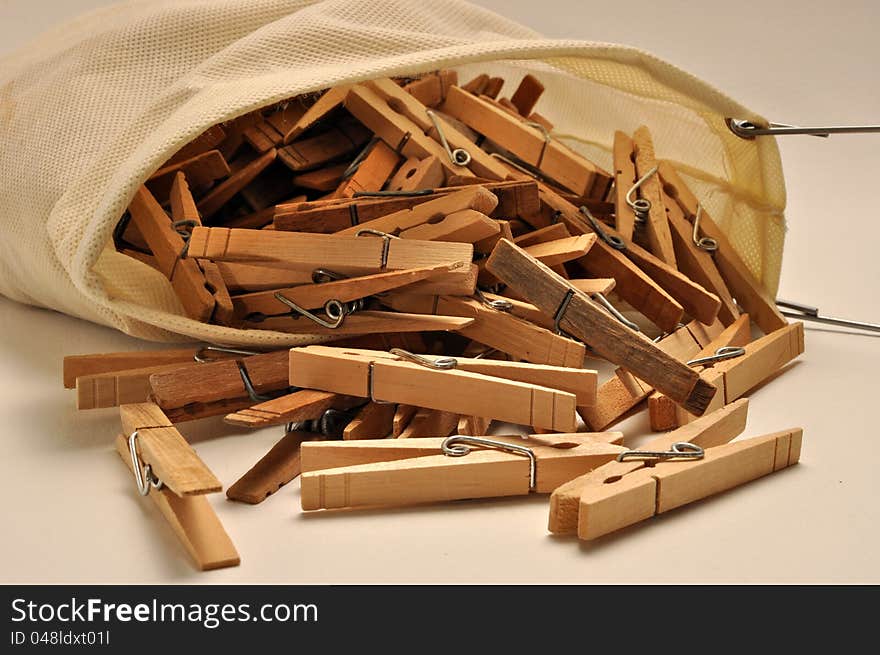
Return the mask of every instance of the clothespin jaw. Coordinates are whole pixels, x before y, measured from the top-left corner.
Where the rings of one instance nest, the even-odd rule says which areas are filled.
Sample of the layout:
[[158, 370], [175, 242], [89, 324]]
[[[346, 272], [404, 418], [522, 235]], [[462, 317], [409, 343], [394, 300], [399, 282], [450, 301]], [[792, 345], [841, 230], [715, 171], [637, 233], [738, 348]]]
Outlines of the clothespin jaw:
[[223, 486], [199, 458], [159, 408], [151, 403], [121, 405], [120, 411], [124, 433], [116, 438], [117, 452], [134, 475], [139, 493], [151, 497], [201, 571], [239, 565], [240, 558], [228, 535], [205, 497], [209, 493], [221, 491]]
[[481, 438], [474, 437], [424, 438], [399, 441], [375, 440], [305, 443], [302, 449], [302, 505], [304, 510], [333, 509], [388, 505], [402, 505], [453, 500], [547, 493], [578, 474], [609, 461], [627, 449], [582, 433]]

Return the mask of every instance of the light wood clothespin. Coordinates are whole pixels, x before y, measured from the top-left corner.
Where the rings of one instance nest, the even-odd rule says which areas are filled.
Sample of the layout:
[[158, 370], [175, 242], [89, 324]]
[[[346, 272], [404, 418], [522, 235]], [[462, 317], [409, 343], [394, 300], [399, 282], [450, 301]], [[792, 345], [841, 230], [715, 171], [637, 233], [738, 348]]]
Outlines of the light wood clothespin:
[[[767, 380], [804, 352], [804, 336], [803, 323], [796, 322], [744, 345], [739, 352], [730, 352], [727, 359], [709, 354], [702, 359], [718, 358], [717, 363], [707, 362], [700, 375], [707, 382], [718, 388], [717, 397], [710, 403], [709, 411], [732, 402]], [[676, 414], [677, 424], [682, 425], [694, 420], [694, 417], [687, 412], [677, 408]], [[690, 365], [699, 367], [699, 360], [695, 358], [690, 361]]]
[[294, 141], [278, 150], [278, 159], [292, 171], [299, 174], [326, 166], [337, 160], [354, 154], [365, 146], [371, 138], [369, 130], [359, 123], [350, 119], [335, 124], [327, 130], [314, 136]]
[[303, 389], [264, 401], [244, 409], [225, 415], [224, 421], [231, 424], [254, 429], [275, 425], [281, 425], [319, 419], [328, 409], [347, 410], [364, 403], [362, 399], [328, 392]]
[[635, 374], [649, 382], [694, 413], [702, 415], [717, 390], [703, 380], [690, 368], [666, 354], [642, 335], [636, 333], [608, 314], [587, 296], [511, 242], [502, 239], [487, 261], [487, 269], [509, 286], [517, 290], [525, 299], [552, 316], [559, 329], [573, 335], [587, 343], [600, 355], [615, 363], [625, 364]]
[[369, 506], [398, 505], [466, 499], [549, 493], [561, 484], [614, 458], [626, 449], [592, 437], [588, 434], [573, 434], [532, 435], [526, 438], [515, 436], [428, 438], [400, 440], [372, 440], [304, 443], [302, 449], [301, 499], [303, 510], [351, 508]]
[[305, 132], [324, 120], [341, 107], [349, 89], [348, 85], [340, 85], [328, 89], [312, 104], [286, 134], [284, 140], [284, 144], [288, 145], [298, 138]]
[[647, 207], [641, 207], [641, 211], [636, 210], [636, 219], [644, 225], [650, 250], [657, 258], [673, 268], [677, 268], [676, 257], [669, 225], [666, 214], [661, 183], [657, 173], [657, 164], [652, 137], [646, 126], [641, 126], [633, 134], [634, 159], [636, 178], [635, 184], [627, 190], [626, 202], [631, 202], [631, 196], [638, 192], [641, 200]]
[[422, 104], [428, 107], [436, 107], [444, 101], [449, 88], [458, 84], [458, 75], [456, 71], [450, 70], [439, 70], [422, 76], [418, 79], [403, 85], [403, 90], [413, 96]]
[[[439, 362], [431, 358], [415, 356], [400, 350], [388, 352], [318, 346], [293, 348], [290, 352], [290, 384], [299, 387], [323, 390], [370, 399], [375, 402], [385, 401], [470, 415], [480, 415], [523, 425], [532, 425], [560, 431], [572, 431], [576, 424], [574, 411], [577, 401], [575, 394], [523, 380], [547, 380], [547, 371], [527, 364], [466, 359], [442, 358]], [[590, 371], [581, 377], [595, 385]], [[582, 396], [588, 399], [591, 395], [589, 388], [582, 388]]]
[[157, 171], [147, 180], [146, 185], [153, 195], [160, 198], [167, 198], [170, 192], [171, 186], [178, 172], [184, 173], [191, 186], [195, 189], [206, 189], [217, 180], [227, 177], [232, 173], [229, 166], [222, 154], [217, 150], [211, 150], [189, 159], [165, 166]]
[[442, 165], [438, 157], [432, 155], [423, 159], [410, 158], [405, 161], [387, 183], [387, 190], [395, 192], [420, 190], [425, 189], [436, 189], [443, 186], [445, 178]]
[[344, 275], [357, 276], [404, 269], [411, 269], [472, 260], [474, 246], [464, 243], [434, 242], [394, 238], [386, 233], [365, 232], [360, 236], [343, 236], [275, 231], [196, 227], [189, 240], [188, 257], [237, 262], [271, 264], [280, 267], [305, 271], [311, 273], [317, 269], [328, 269]]
[[163, 365], [186, 364], [192, 363], [194, 355], [198, 352], [199, 347], [175, 349], [76, 355], [65, 356], [63, 360], [63, 382], [64, 388], [69, 389], [75, 388], [77, 378], [94, 375]]
[[200, 570], [207, 570], [239, 565], [240, 558], [232, 542], [205, 496], [222, 490], [222, 485], [201, 460], [158, 407], [150, 403], [122, 405], [120, 411], [124, 433], [116, 438], [116, 450], [134, 475], [140, 494], [149, 496], [156, 504]]
[[187, 160], [206, 152], [215, 149], [223, 143], [227, 135], [225, 130], [219, 125], [213, 125], [177, 151], [165, 164], [168, 165]]
[[[686, 461], [665, 456], [646, 469], [644, 460], [636, 462], [634, 470], [611, 469], [610, 465], [594, 472], [581, 494], [577, 536], [589, 541], [651, 517], [728, 490], [797, 463], [800, 456], [803, 430], [799, 427], [786, 430], [697, 451], [702, 457]], [[630, 460], [612, 463], [628, 466]]]
[[671, 196], [679, 205], [685, 215], [695, 217], [699, 212], [701, 216], [699, 228], [702, 234], [714, 240], [717, 247], [713, 254], [714, 261], [729, 290], [738, 303], [766, 335], [789, 324], [778, 310], [774, 300], [754, 277], [732, 245], [705, 209], [700, 212], [700, 204], [674, 168], [669, 162], [661, 161], [659, 165], [659, 173], [664, 186], [668, 188]]
[[414, 285], [399, 293], [389, 293], [379, 299], [383, 304], [399, 311], [467, 317], [472, 318], [472, 323], [457, 330], [461, 335], [496, 349], [513, 357], [537, 364], [572, 367], [581, 367], [585, 356], [585, 348], [583, 344], [517, 317], [512, 311], [508, 313], [476, 299], [451, 296], [435, 296], [416, 294], [412, 292]]
[[[684, 357], [677, 357], [685, 361], [703, 358], [716, 354], [719, 349], [744, 346], [751, 341], [751, 327], [748, 314], [743, 314], [732, 324], [725, 329], [707, 345], [695, 354], [688, 354]], [[661, 393], [654, 391], [648, 398], [648, 409], [651, 428], [654, 431], [664, 431], [675, 428], [680, 425], [678, 418], [679, 409], [676, 404]], [[719, 389], [719, 399], [723, 393]]]
[[275, 161], [277, 152], [274, 148], [254, 158], [250, 157], [241, 157], [230, 164], [231, 174], [227, 179], [213, 188], [210, 192], [199, 200], [198, 209], [203, 219], [208, 220], [213, 217], [216, 213], [238, 193], [242, 190]]
[[295, 127], [307, 111], [306, 107], [297, 99], [287, 102], [284, 107], [270, 113], [267, 118], [255, 120], [252, 125], [243, 130], [242, 135], [247, 142], [259, 153], [263, 153], [286, 142]]
[[396, 405], [392, 403], [377, 403], [370, 401], [365, 404], [345, 428], [343, 434], [343, 440], [379, 439], [388, 437], [392, 432], [394, 419], [396, 412]]
[[523, 77], [514, 93], [511, 97], [511, 102], [516, 108], [520, 115], [527, 118], [533, 111], [535, 106], [546, 88], [534, 75], [528, 74]]
[[352, 198], [358, 193], [380, 191], [384, 186], [401, 162], [400, 156], [380, 140], [374, 140], [366, 147], [370, 150], [365, 154], [358, 155], [347, 167], [343, 173], [343, 180], [332, 196], [341, 198]]
[[[728, 442], [745, 429], [748, 407], [748, 399], [742, 399], [717, 411], [707, 414], [678, 430], [661, 435], [640, 446], [640, 449], [660, 451], [669, 449], [673, 443], [684, 442], [707, 448]], [[619, 470], [620, 465], [626, 470], [641, 467], [644, 463], [627, 462], [623, 463], [611, 462], [607, 468], [603, 467], [594, 471], [595, 477], [590, 473], [573, 479], [557, 488], [551, 496], [548, 529], [555, 534], [574, 534], [578, 531], [579, 507], [582, 493], [595, 478], [605, 479], [610, 469]]]

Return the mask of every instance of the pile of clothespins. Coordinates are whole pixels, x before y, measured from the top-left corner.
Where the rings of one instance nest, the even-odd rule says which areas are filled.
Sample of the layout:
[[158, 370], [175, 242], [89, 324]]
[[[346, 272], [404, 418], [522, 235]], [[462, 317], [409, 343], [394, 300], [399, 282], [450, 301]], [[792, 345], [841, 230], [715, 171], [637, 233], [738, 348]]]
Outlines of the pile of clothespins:
[[[482, 75], [459, 87], [456, 72], [442, 71], [415, 78], [373, 80], [296, 98], [211, 128], [178, 152], [138, 190], [114, 235], [116, 248], [164, 274], [189, 318], [233, 327], [322, 336], [324, 343], [260, 353], [215, 346], [66, 357], [64, 385], [76, 388], [79, 409], [119, 406], [123, 425], [116, 447], [134, 473], [138, 489], [155, 500], [200, 569], [238, 564], [237, 551], [204, 496], [223, 488], [175, 426], [211, 415], [245, 428], [285, 425], [285, 437], [225, 491], [230, 499], [257, 504], [299, 475], [303, 510], [351, 508], [551, 492], [550, 530], [589, 539], [788, 466], [799, 459], [800, 428], [727, 444], [744, 429], [748, 393], [804, 351], [802, 323], [789, 324], [672, 165], [656, 159], [648, 128], [614, 136], [614, 171], [608, 173], [553, 137], [553, 126], [533, 109], [544, 88], [533, 75], [525, 75], [510, 98], [499, 98], [505, 80]], [[635, 449], [624, 447], [622, 433], [606, 431], [638, 407], [647, 406], [654, 430], [666, 432]], [[496, 421], [521, 426], [532, 435], [486, 436], [501, 429]], [[618, 368], [600, 385], [594, 363], [603, 358]], [[752, 325], [765, 336], [752, 340]]]

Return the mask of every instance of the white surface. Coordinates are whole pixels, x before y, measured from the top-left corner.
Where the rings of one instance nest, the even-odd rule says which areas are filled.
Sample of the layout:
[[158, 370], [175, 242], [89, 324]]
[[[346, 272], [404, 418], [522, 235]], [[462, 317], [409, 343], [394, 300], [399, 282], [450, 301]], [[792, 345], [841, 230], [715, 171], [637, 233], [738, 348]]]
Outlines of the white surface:
[[[4, 493], [0, 582], [306, 582], [879, 582], [880, 562], [875, 556], [880, 522], [874, 459], [880, 339], [807, 324], [807, 353], [787, 373], [753, 393], [746, 437], [798, 425], [805, 428], [802, 464], [716, 498], [674, 512], [589, 545], [546, 533], [547, 497], [459, 503], [435, 507], [310, 516], [300, 513], [298, 483], [291, 484], [256, 508], [224, 501], [222, 494], [211, 498], [242, 557], [242, 566], [199, 575], [151, 504], [136, 497], [130, 476], [110, 446], [120, 424], [114, 409], [76, 413], [73, 393], [61, 388], [61, 359], [66, 354], [138, 349], [144, 344], [106, 328], [0, 299], [0, 391], [4, 396], [0, 472]], [[621, 42], [645, 48], [697, 74], [746, 104], [779, 121], [803, 124], [880, 122], [880, 96], [875, 69], [880, 49], [873, 33], [880, 18], [880, 6], [870, 2], [802, 3], [736, 2], [523, 2], [484, 0], [480, 3], [553, 36]], [[789, 190], [789, 229], [780, 296], [816, 304], [829, 314], [880, 322], [880, 266], [875, 255], [880, 229], [875, 192], [880, 161], [880, 135], [830, 138], [790, 137], [780, 139]], [[281, 436], [279, 428], [252, 433], [236, 432], [216, 418], [182, 426], [206, 462], [228, 487]], [[0, 55], [65, 17], [108, 3], [97, 0], [46, 2], [0, 0]], [[627, 434], [645, 433], [646, 421], [641, 415], [620, 426]]]

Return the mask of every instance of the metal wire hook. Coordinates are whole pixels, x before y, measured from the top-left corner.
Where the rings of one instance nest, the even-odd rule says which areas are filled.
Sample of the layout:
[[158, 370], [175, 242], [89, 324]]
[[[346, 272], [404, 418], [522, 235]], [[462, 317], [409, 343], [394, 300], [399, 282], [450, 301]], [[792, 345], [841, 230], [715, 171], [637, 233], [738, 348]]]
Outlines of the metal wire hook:
[[355, 174], [359, 168], [360, 165], [380, 139], [378, 137], [374, 136], [353, 160], [343, 173], [341, 179], [343, 180], [347, 180]]
[[880, 133], [880, 125], [835, 126], [813, 127], [802, 127], [779, 123], [770, 122], [767, 127], [760, 127], [749, 121], [740, 119], [727, 118], [726, 122], [730, 130], [739, 137], [747, 139], [752, 139], [757, 136], [771, 135], [775, 136], [784, 135], [808, 135], [825, 138], [832, 134], [853, 133]]
[[698, 203], [697, 208], [697, 212], [694, 218], [692, 238], [694, 245], [703, 250], [709, 252], [715, 252], [718, 248], [717, 240], [711, 237], [703, 236], [699, 236], [699, 225], [703, 210], [702, 205]]
[[456, 435], [445, 438], [441, 445], [441, 450], [445, 455], [455, 457], [466, 456], [473, 450], [469, 445], [483, 446], [525, 456], [529, 459], [529, 491], [534, 490], [536, 485], [536, 457], [532, 449], [519, 445], [481, 437]]
[[725, 346], [717, 349], [715, 354], [708, 356], [694, 359], [686, 362], [687, 366], [709, 366], [718, 362], [743, 356], [746, 352], [744, 348], [733, 346]]
[[383, 240], [383, 248], [381, 258], [380, 269], [386, 269], [390, 247], [390, 241], [393, 239], [400, 239], [400, 237], [382, 231], [369, 228], [363, 228], [355, 232], [355, 237], [365, 236], [365, 235], [381, 237]]
[[436, 115], [432, 110], [428, 109], [426, 113], [432, 122], [443, 147], [447, 153], [452, 163], [459, 166], [466, 166], [471, 162], [472, 158], [471, 154], [466, 150], [462, 148], [451, 149], [451, 148], [440, 125], [440, 123]]
[[301, 307], [279, 292], [275, 292], [274, 296], [277, 300], [303, 316], [308, 318], [319, 325], [331, 329], [336, 329], [343, 323], [346, 315], [346, 309], [340, 301], [335, 299], [331, 299], [325, 302], [324, 307], [325, 314], [331, 319], [329, 321], [325, 320], [309, 311]]
[[625, 198], [627, 204], [634, 212], [636, 221], [640, 223], [644, 223], [652, 206], [651, 202], [647, 199], [641, 198], [634, 199], [633, 194], [653, 175], [658, 172], [658, 167], [654, 166], [640, 178], [633, 185], [627, 192]]
[[688, 442], [676, 442], [671, 445], [670, 450], [666, 451], [645, 451], [633, 450], [620, 453], [617, 457], [617, 462], [621, 462], [631, 459], [655, 459], [659, 460], [678, 459], [682, 459], [695, 460], [704, 458], [705, 452], [703, 448], [695, 444]]
[[619, 237], [615, 235], [611, 235], [606, 232], [599, 222], [586, 206], [579, 206], [579, 212], [586, 217], [595, 233], [607, 244], [616, 250], [623, 251], [627, 249], [626, 243]]
[[433, 359], [420, 355], [415, 354], [403, 349], [397, 348], [393, 348], [388, 351], [401, 358], [428, 368], [436, 370], [450, 370], [457, 366], [458, 362], [455, 358], [446, 356]]
[[217, 360], [205, 356], [205, 353], [210, 352], [216, 352], [246, 356], [250, 356], [260, 354], [259, 352], [247, 350], [230, 348], [218, 346], [204, 346], [194, 353], [193, 360], [199, 363], [210, 363]]
[[785, 300], [777, 299], [776, 303], [779, 307], [788, 308], [795, 311], [785, 311], [783, 309], [780, 313], [787, 317], [833, 325], [854, 328], [874, 332], [880, 332], [880, 324], [863, 322], [820, 315], [818, 308], [803, 304]]
[[483, 291], [478, 288], [475, 288], [475, 296], [485, 305], [498, 311], [509, 312], [513, 309], [513, 305], [509, 300], [501, 298], [495, 299], [490, 299], [486, 297]]
[[163, 483], [152, 472], [150, 464], [142, 465], [137, 453], [136, 442], [138, 435], [138, 431], [136, 430], [128, 437], [128, 444], [130, 453], [133, 472], [138, 490], [141, 496], [145, 496], [149, 494], [151, 488], [160, 489], [163, 487]]

